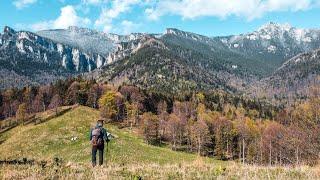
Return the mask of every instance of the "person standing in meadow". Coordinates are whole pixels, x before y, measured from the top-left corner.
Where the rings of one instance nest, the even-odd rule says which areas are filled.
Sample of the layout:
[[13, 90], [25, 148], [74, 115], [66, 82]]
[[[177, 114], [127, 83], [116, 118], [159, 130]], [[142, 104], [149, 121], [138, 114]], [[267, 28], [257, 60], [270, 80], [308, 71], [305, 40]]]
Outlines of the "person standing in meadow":
[[96, 156], [98, 151], [99, 157], [99, 165], [101, 166], [103, 163], [103, 157], [105, 145], [105, 141], [106, 142], [108, 143], [110, 139], [109, 138], [110, 132], [109, 134], [105, 128], [103, 128], [103, 124], [104, 120], [100, 119], [97, 122], [96, 126], [90, 130], [90, 139], [92, 146], [92, 166], [95, 167], [96, 165]]

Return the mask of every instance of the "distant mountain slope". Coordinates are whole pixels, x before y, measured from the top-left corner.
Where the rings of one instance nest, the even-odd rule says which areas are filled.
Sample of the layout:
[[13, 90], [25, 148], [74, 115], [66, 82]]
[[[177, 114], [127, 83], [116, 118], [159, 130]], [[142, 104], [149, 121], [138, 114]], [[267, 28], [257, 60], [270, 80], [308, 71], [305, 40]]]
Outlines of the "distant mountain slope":
[[[9, 79], [14, 77], [17, 83], [16, 86], [31, 84], [46, 83], [56, 79], [65, 77], [83, 72], [91, 71], [97, 67], [97, 65], [105, 63], [106, 59], [98, 54], [91, 54], [85, 53], [78, 49], [64, 44], [58, 43], [46, 38], [40, 36], [31, 32], [23, 31], [17, 32], [8, 27], [5, 27], [3, 34], [0, 34], [0, 67], [1, 77], [9, 77], [0, 80], [2, 81], [0, 88], [10, 87], [10, 86], [15, 84], [5, 83]], [[9, 74], [4, 72], [11, 72]]]
[[89, 53], [93, 53], [100, 54], [107, 57], [110, 53], [116, 52], [119, 47], [119, 43], [131, 41], [140, 38], [143, 34], [138, 33], [125, 36], [100, 32], [93, 30], [85, 28], [81, 28], [72, 26], [67, 29], [45, 30], [37, 32], [38, 35], [51, 39], [59, 43], [65, 44], [73, 47], [77, 47], [83, 51]]
[[252, 91], [254, 95], [280, 98], [285, 97], [294, 97], [298, 96], [302, 97], [310, 95], [310, 90], [314, 85], [319, 86], [320, 82], [320, 49], [318, 49], [307, 53], [303, 53], [296, 56], [287, 61], [269, 77], [262, 79], [257, 87], [251, 87]]
[[315, 49], [320, 48], [320, 29], [301, 29], [293, 27], [288, 24], [279, 24], [271, 22], [251, 33], [244, 34], [231, 36], [222, 37], [218, 37], [214, 38], [219, 40], [225, 44], [230, 50], [244, 54], [246, 57], [264, 60], [266, 64], [273, 66], [274, 70], [280, 67], [287, 59], [291, 58], [300, 53], [307, 52]]
[[2, 34], [0, 34], [0, 66], [1, 88], [31, 84], [47, 83], [59, 78], [85, 73], [88, 77], [119, 84], [124, 83], [136, 84], [144, 88], [155, 89], [163, 88], [171, 92], [178, 92], [182, 90], [213, 89], [221, 89], [233, 92], [245, 93], [250, 86], [254, 86], [261, 78], [263, 83], [270, 76], [287, 60], [298, 54], [320, 48], [320, 30], [314, 29], [300, 29], [286, 25], [282, 25], [274, 23], [270, 23], [251, 33], [234, 36], [218, 37], [209, 37], [172, 28], [168, 28], [163, 34], [151, 34], [137, 33], [126, 35], [109, 34], [79, 27], [71, 27], [67, 29], [47, 30], [34, 33], [23, 31], [17, 32], [7, 26]]
[[186, 32], [176, 29], [167, 29], [163, 36], [160, 39], [170, 44], [173, 46], [172, 51], [181, 48], [201, 54], [206, 58], [209, 63], [218, 65], [210, 70], [215, 70], [220, 68], [225, 65], [229, 70], [231, 69], [232, 71], [244, 74], [253, 74], [259, 77], [265, 76], [267, 74], [271, 71], [272, 67], [265, 63], [259, 59], [252, 59], [248, 57], [241, 53], [232, 51], [223, 43], [219, 40], [200, 35], [194, 33]]
[[107, 35], [103, 33], [87, 29], [75, 27], [69, 27], [68, 29], [46, 30], [40, 31], [36, 33], [41, 36], [42, 36], [60, 43], [72, 46], [73, 47], [77, 47], [83, 51], [90, 53], [94, 52], [95, 53], [107, 56], [109, 52], [115, 51], [116, 47], [115, 41], [109, 39]]
[[253, 65], [251, 64], [252, 60], [248, 59], [240, 54], [225, 50], [223, 43], [215, 42], [209, 38], [202, 36], [173, 29], [168, 29], [166, 33], [158, 38], [150, 36], [140, 40], [137, 46], [135, 46], [126, 58], [115, 62], [93, 72], [88, 75], [91, 78], [96, 78], [101, 81], [110, 81], [117, 84], [127, 83], [137, 85], [143, 88], [166, 91], [166, 92], [175, 93], [200, 89], [220, 89], [235, 92], [243, 88], [244, 85], [259, 76], [264, 72], [262, 63]]
[[98, 62], [97, 67], [100, 67], [114, 62], [130, 55], [131, 51], [138, 46], [140, 40], [150, 36], [158, 36], [154, 34], [132, 33], [128, 35], [120, 35], [114, 34], [95, 31], [90, 29], [72, 26], [67, 29], [44, 30], [36, 33], [39, 35], [48, 38], [58, 43], [62, 43], [72, 47], [78, 48], [85, 52], [89, 54], [99, 54], [107, 59], [102, 62]]
[[[94, 72], [91, 77], [94, 77], [101, 81], [110, 81], [117, 84], [126, 83], [139, 85], [143, 88], [153, 89], [156, 90], [161, 89], [173, 93], [177, 93], [182, 90], [190, 91], [200, 89], [222, 89], [231, 92], [247, 93], [247, 89], [259, 89], [260, 94], [271, 94], [271, 92], [266, 92], [270, 87], [274, 87], [271, 83], [272, 76], [268, 77], [274, 73], [277, 74], [280, 70], [275, 71], [285, 62], [285, 58], [293, 56], [298, 53], [314, 49], [320, 45], [320, 31], [316, 30], [301, 30], [287, 26], [271, 23], [261, 28], [260, 30], [248, 35], [230, 38], [230, 42], [242, 43], [237, 49], [233, 49], [224, 39], [218, 38], [211, 38], [204, 36], [171, 28], [167, 29], [163, 35], [157, 37], [153, 36], [146, 37], [142, 40], [128, 52], [126, 57], [102, 68]], [[278, 49], [270, 49], [271, 44], [277, 45]], [[292, 71], [296, 68], [299, 72], [301, 67], [293, 67], [288, 72]], [[278, 89], [273, 89], [272, 92], [279, 92]], [[307, 71], [304, 76], [310, 76]], [[273, 83], [282, 82], [278, 80]], [[255, 85], [260, 83], [260, 87]], [[264, 80], [259, 81], [260, 77]], [[285, 77], [291, 77], [289, 74]]]

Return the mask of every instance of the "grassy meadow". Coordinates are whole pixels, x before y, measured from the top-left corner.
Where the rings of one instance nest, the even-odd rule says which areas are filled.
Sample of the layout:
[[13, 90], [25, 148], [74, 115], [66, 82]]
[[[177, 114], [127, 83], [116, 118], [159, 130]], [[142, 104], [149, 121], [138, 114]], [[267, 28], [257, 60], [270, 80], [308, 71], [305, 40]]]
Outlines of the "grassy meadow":
[[108, 151], [105, 152], [105, 165], [101, 167], [92, 168], [90, 162], [91, 154], [91, 146], [89, 140], [89, 130], [95, 123], [99, 116], [99, 111], [86, 107], [78, 106], [57, 117], [36, 125], [32, 124], [22, 125], [0, 134], [0, 160], [10, 160], [26, 158], [35, 160], [34, 165], [16, 165], [4, 164], [0, 165], [0, 179], [320, 179], [320, 167], [310, 167], [306, 166], [296, 167], [268, 167], [245, 165], [231, 161], [220, 161], [213, 158], [199, 157], [197, 155], [181, 152], [176, 152], [167, 147], [157, 147], [146, 144], [140, 136], [128, 129], [120, 129], [113, 125], [108, 124], [105, 126], [116, 138], [109, 143]]

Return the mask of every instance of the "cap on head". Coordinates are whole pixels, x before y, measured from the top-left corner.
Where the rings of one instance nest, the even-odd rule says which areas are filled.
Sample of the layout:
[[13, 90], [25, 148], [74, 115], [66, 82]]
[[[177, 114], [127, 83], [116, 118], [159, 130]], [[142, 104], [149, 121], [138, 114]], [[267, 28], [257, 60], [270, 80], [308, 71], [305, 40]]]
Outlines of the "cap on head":
[[103, 123], [104, 121], [104, 119], [99, 119], [98, 118], [97, 123], [99, 122]]
[[103, 119], [99, 119], [98, 121], [97, 119], [97, 123], [96, 126], [98, 127], [102, 127], [103, 126], [103, 122], [104, 120]]

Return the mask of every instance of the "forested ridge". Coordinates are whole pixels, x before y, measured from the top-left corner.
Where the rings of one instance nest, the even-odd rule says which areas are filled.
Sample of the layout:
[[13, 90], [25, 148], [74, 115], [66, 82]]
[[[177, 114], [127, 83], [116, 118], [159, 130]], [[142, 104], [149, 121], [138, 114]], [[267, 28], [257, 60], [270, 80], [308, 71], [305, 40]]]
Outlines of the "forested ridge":
[[52, 108], [58, 111], [59, 106], [78, 104], [100, 109], [101, 116], [120, 127], [135, 129], [143, 136], [146, 143], [158, 146], [168, 146], [177, 151], [193, 152], [203, 156], [216, 157], [223, 160], [234, 159], [244, 163], [280, 165], [293, 164], [308, 164], [313, 165], [318, 162], [318, 156], [320, 140], [317, 134], [319, 130], [319, 112], [320, 100], [317, 88], [313, 89], [313, 95], [310, 99], [286, 108], [273, 105], [262, 99], [253, 99], [243, 96], [230, 94], [223, 91], [189, 92], [172, 95], [142, 89], [129, 85], [124, 85], [117, 87], [107, 84], [98, 83], [94, 80], [85, 80], [80, 77], [64, 80], [60, 80], [49, 85], [24, 87], [20, 89], [9, 89], [1, 91], [0, 100], [1, 129], [5, 130], [28, 121], [34, 113], [45, 111]]

